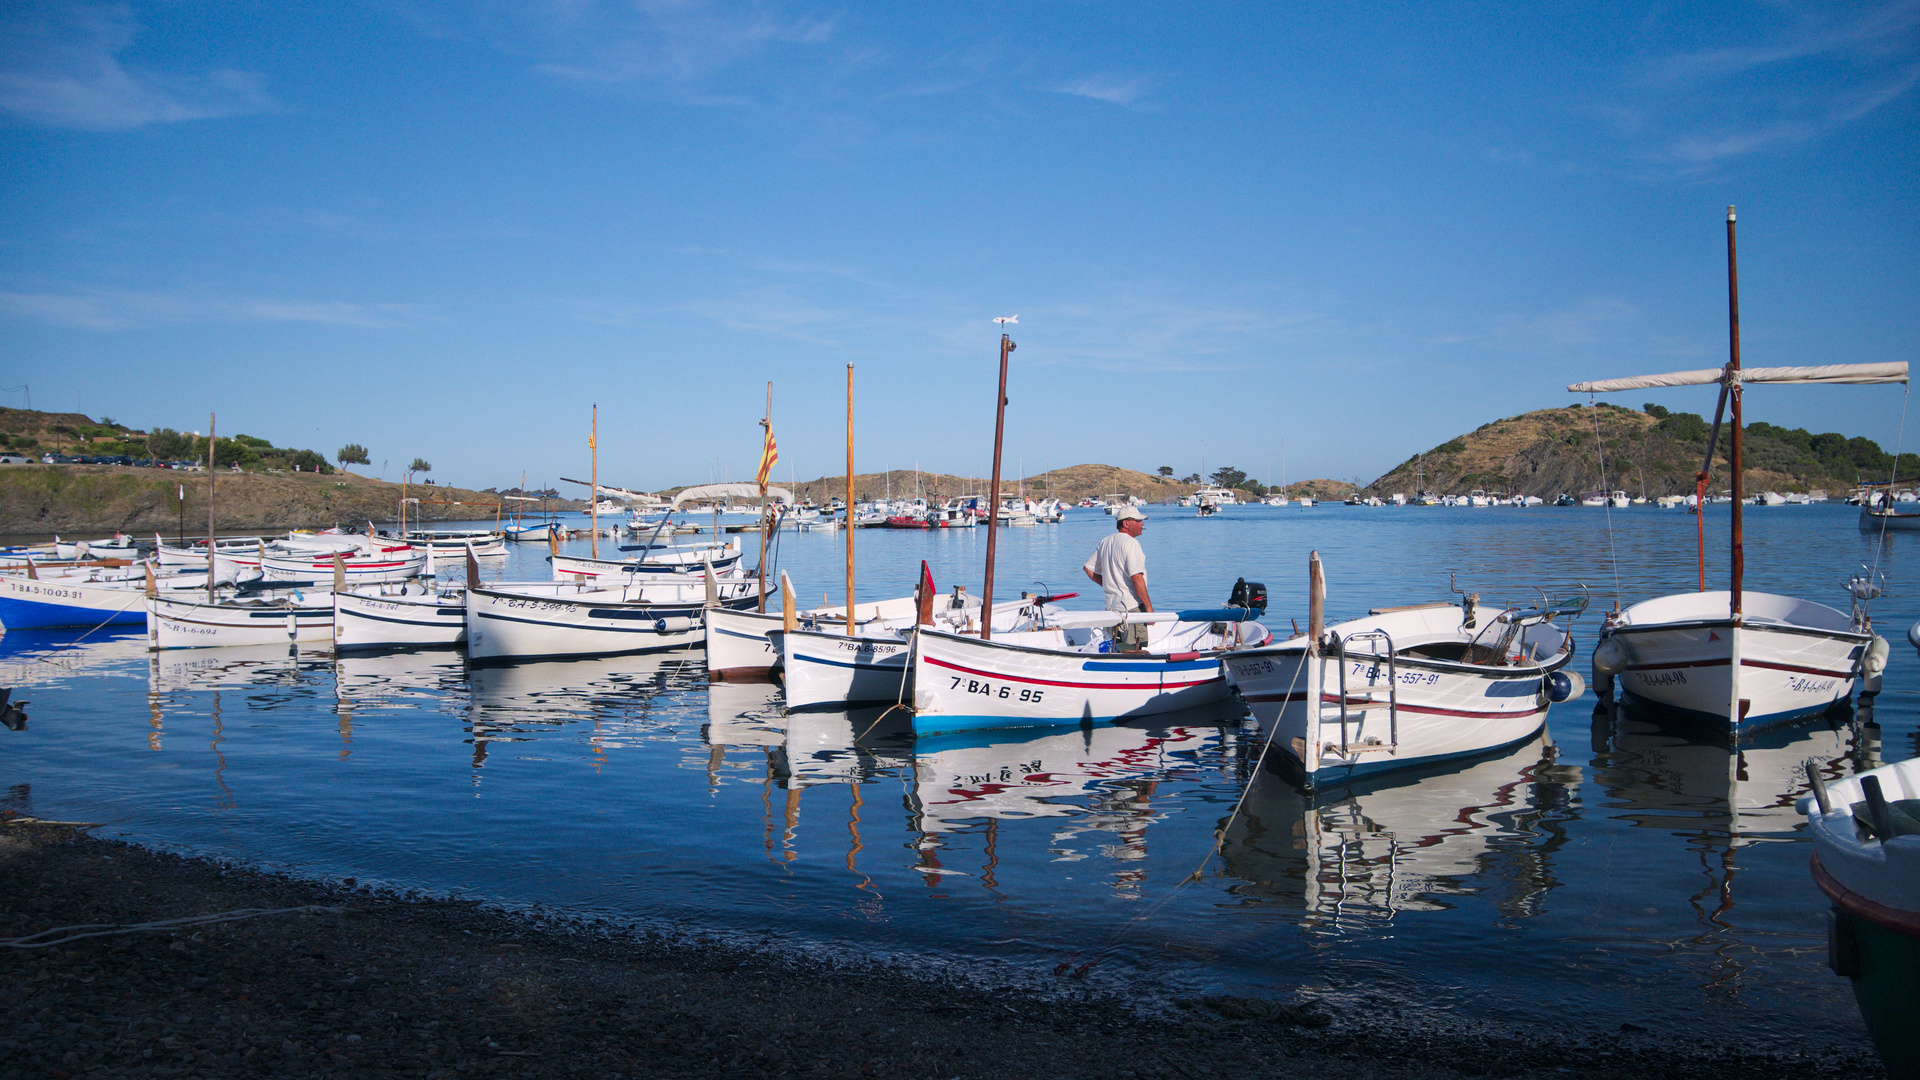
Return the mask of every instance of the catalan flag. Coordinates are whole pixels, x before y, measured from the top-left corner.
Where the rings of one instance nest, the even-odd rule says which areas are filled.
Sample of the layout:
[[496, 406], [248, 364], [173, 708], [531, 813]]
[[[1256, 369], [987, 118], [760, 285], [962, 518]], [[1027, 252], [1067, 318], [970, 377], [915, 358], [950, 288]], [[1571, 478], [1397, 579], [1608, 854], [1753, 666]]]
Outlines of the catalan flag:
[[763, 453], [756, 478], [756, 484], [764, 487], [767, 483], [772, 468], [778, 461], [777, 444], [769, 424], [766, 429]]

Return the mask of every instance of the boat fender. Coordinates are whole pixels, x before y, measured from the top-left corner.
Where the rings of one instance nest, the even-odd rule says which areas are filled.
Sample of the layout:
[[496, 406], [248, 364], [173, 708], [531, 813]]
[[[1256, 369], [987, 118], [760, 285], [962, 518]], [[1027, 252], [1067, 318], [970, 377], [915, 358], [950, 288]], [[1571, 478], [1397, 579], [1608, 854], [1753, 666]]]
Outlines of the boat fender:
[[676, 617], [672, 618], [662, 618], [655, 620], [654, 629], [660, 633], [668, 633], [685, 632], [693, 628], [693, 620], [685, 617]]
[[1877, 679], [1884, 671], [1890, 656], [1890, 643], [1882, 636], [1876, 635], [1869, 644], [1862, 659], [1862, 674], [1869, 679]]
[[1601, 641], [1595, 648], [1592, 657], [1592, 666], [1596, 675], [1612, 676], [1621, 673], [1631, 661], [1626, 646], [1616, 638], [1609, 637]]
[[1586, 691], [1585, 682], [1578, 673], [1562, 669], [1548, 676], [1546, 686], [1549, 699], [1555, 703], [1559, 703], [1579, 699]]

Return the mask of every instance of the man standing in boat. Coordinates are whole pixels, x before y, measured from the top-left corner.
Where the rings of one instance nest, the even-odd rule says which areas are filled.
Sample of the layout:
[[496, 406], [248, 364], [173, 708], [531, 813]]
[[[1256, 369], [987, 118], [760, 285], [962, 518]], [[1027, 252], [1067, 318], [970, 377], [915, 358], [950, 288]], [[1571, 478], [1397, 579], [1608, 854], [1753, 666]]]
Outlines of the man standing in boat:
[[[1083, 568], [1088, 577], [1103, 589], [1107, 610], [1125, 613], [1137, 611], [1154, 611], [1147, 587], [1144, 552], [1138, 540], [1147, 519], [1135, 507], [1125, 506], [1116, 511], [1116, 532], [1102, 540]], [[1137, 651], [1145, 648], [1148, 640], [1148, 625], [1123, 623], [1115, 627], [1113, 640], [1116, 651]]]

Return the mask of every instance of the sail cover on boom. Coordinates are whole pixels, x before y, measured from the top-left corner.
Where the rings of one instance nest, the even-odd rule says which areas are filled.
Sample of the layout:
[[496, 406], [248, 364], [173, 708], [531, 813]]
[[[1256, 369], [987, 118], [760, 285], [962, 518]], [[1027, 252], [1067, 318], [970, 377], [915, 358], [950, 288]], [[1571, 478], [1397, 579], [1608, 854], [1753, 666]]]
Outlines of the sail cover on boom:
[[[1756, 368], [1744, 368], [1739, 373], [1740, 384], [1871, 384], [1904, 383], [1908, 382], [1908, 364], [1904, 362]], [[1726, 373], [1723, 367], [1577, 383], [1568, 385], [1568, 391], [1575, 393], [1604, 393], [1649, 388], [1722, 383]]]

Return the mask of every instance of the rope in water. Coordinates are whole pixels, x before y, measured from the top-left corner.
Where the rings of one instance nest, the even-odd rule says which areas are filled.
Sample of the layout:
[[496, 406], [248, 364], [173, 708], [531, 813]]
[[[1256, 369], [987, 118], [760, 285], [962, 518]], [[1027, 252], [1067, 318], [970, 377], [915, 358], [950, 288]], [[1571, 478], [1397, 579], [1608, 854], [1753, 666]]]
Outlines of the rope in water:
[[[1110, 934], [1105, 942], [1093, 950], [1093, 957], [1075, 967], [1073, 962], [1083, 954], [1078, 953], [1056, 966], [1055, 973], [1083, 977], [1091, 967], [1100, 962], [1119, 948], [1123, 940], [1142, 921], [1156, 916], [1187, 886], [1203, 880], [1206, 868], [1221, 851], [1231, 826], [1241, 813], [1247, 799], [1262, 773], [1266, 757], [1273, 744], [1273, 732], [1269, 731], [1268, 736], [1255, 760], [1252, 774], [1229, 813], [1215, 829], [1213, 843], [1194, 870], [1153, 902]], [[1304, 662], [1295, 669], [1286, 696], [1289, 700], [1305, 666]], [[1316, 701], [1308, 707], [1319, 706]]]
[[246, 908], [211, 914], [130, 924], [84, 924], [54, 928], [34, 934], [11, 938], [0, 938], [0, 948], [29, 949], [53, 947], [89, 938], [149, 932], [164, 932], [236, 921], [270, 915], [295, 914], [346, 913], [347, 907], [310, 905], [277, 909]]

